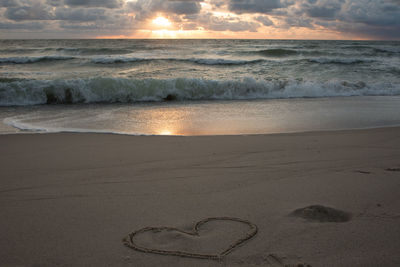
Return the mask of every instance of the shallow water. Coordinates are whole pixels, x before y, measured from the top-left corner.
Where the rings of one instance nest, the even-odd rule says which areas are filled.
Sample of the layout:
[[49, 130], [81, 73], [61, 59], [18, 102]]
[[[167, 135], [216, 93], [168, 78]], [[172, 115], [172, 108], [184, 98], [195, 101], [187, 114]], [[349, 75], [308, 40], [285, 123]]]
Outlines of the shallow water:
[[249, 134], [390, 126], [399, 124], [400, 68], [400, 42], [268, 40], [0, 40], [0, 120], [5, 122], [0, 127], [0, 133], [18, 132], [17, 128], [27, 130], [52, 131], [86, 131], [140, 134], [165, 134], [188, 135], [215, 134]]
[[[53, 105], [14, 108], [6, 107], [0, 108], [0, 114], [8, 114], [2, 118], [5, 124], [24, 130], [46, 132], [68, 131], [73, 132], [103, 132], [138, 135], [213, 135], [256, 134], [348, 129], [369, 128], [400, 125], [399, 109], [400, 105], [400, 96], [393, 97], [382, 96], [378, 97], [352, 97], [305, 99], [291, 99], [263, 100], [179, 102], [145, 103], [132, 105], [123, 104]], [[11, 130], [3, 127], [3, 133]]]

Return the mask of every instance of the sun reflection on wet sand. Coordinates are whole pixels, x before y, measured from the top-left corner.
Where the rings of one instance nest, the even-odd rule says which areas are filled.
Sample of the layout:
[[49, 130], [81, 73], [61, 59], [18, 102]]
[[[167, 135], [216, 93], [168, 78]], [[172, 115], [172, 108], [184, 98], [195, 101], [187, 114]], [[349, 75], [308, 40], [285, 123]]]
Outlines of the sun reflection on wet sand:
[[[200, 103], [189, 106], [180, 104], [170, 103], [172, 104], [164, 104], [157, 107], [144, 105], [138, 109], [130, 110], [128, 114], [124, 113], [124, 122], [119, 124], [124, 126], [123, 132], [140, 132], [148, 134], [165, 135], [206, 135], [235, 134], [246, 134], [250, 132], [243, 130], [247, 129], [258, 132], [256, 128], [260, 126], [250, 119], [243, 116], [241, 112], [237, 113], [238, 109], [226, 103], [220, 103], [218, 105], [207, 103]], [[270, 126], [272, 130], [274, 126], [272, 122]], [[211, 111], [207, 113], [205, 109]], [[220, 104], [221, 106], [215, 110]]]
[[124, 124], [127, 128], [123, 130], [127, 132], [140, 131], [148, 134], [165, 135], [186, 135], [186, 129], [191, 127], [191, 123], [192, 119], [190, 113], [187, 108], [167, 105], [161, 105], [156, 108], [144, 105], [139, 110], [135, 109], [130, 111], [126, 116], [126, 120]]

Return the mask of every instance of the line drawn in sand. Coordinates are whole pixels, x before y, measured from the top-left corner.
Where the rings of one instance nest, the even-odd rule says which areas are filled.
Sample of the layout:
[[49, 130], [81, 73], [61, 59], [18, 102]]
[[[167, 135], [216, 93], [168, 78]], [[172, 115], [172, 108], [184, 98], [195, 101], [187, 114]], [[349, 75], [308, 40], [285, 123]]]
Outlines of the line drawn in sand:
[[[195, 224], [191, 232], [182, 230], [174, 227], [167, 227], [163, 226], [159, 227], [146, 227], [135, 231], [131, 233], [126, 237], [123, 240], [124, 245], [135, 250], [147, 253], [152, 253], [166, 255], [171, 255], [183, 257], [198, 258], [202, 259], [221, 260], [225, 256], [230, 253], [236, 248], [240, 245], [254, 237], [258, 231], [258, 227], [254, 224], [248, 221], [239, 218], [227, 217], [210, 217], [212, 218], [207, 218], [200, 221]], [[179, 250], [166, 250], [148, 247], [139, 245], [134, 241], [135, 237], [141, 234], [148, 232], [156, 233], [165, 231], [168, 232], [174, 232], [178, 233], [192, 237], [200, 237], [199, 232], [202, 226], [212, 221], [227, 221], [236, 222], [247, 225], [249, 229], [247, 231], [244, 235], [239, 238], [237, 238], [234, 242], [230, 243], [228, 247], [222, 251], [218, 253], [210, 254], [190, 252]]]

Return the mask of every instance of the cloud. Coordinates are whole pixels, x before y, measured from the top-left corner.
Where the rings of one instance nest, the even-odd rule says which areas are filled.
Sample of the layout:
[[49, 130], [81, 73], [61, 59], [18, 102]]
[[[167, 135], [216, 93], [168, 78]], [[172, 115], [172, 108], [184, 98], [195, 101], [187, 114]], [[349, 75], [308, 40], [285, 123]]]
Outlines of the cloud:
[[169, 13], [180, 14], [178, 15], [185, 14], [189, 15], [192, 14], [196, 14], [200, 12], [201, 7], [199, 3], [198, 2], [200, 1], [167, 1], [166, 6], [166, 11]]
[[55, 14], [55, 19], [58, 20], [80, 21], [90, 21], [103, 20], [107, 19], [106, 13], [104, 9], [94, 8], [81, 9], [79, 8], [74, 9], [68, 8], [57, 8]]
[[275, 9], [284, 7], [284, 5], [279, 1], [281, 0], [230, 0], [228, 6], [229, 10], [233, 12], [238, 14], [247, 13], [268, 13]]
[[307, 15], [312, 18], [316, 18], [331, 19], [335, 18], [336, 14], [341, 10], [341, 4], [337, 2], [331, 1], [326, 1], [322, 2], [322, 1], [313, 0], [308, 2], [312, 4], [306, 4], [304, 8]]
[[312, 29], [316, 26], [322, 26], [328, 30], [338, 32], [346, 36], [362, 36], [367, 38], [392, 39], [400, 39], [400, 5], [399, 0], [299, 0], [283, 9], [274, 10], [272, 13], [280, 23], [276, 27], [284, 28], [293, 27], [303, 27]]
[[225, 6], [227, 4], [225, 0], [210, 0], [209, 2], [213, 7], [217, 8], [221, 8]]
[[29, 5], [17, 6], [8, 7], [4, 13], [5, 17], [11, 20], [17, 21], [26, 20], [50, 20], [54, 18], [51, 8], [43, 4], [39, 3], [36, 3], [30, 6]]
[[3, 0], [1, 1], [0, 2], [0, 7], [14, 7], [19, 6], [19, 2], [16, 0]]
[[198, 1], [194, 0], [180, 1], [151, 0], [150, 0], [138, 0], [135, 2], [129, 2], [128, 5], [132, 11], [136, 13], [136, 20], [143, 20], [153, 16], [157, 13], [164, 13], [174, 15], [186, 15], [197, 14], [201, 11], [201, 6]]
[[95, 23], [72, 23], [63, 21], [63, 22], [60, 23], [59, 26], [64, 29], [75, 30], [95, 30], [101, 28], [100, 25], [99, 25]]
[[259, 16], [254, 19], [259, 22], [260, 22], [265, 26], [269, 26], [274, 25], [273, 21], [270, 20], [268, 16]]
[[311, 19], [306, 17], [286, 17], [284, 20], [282, 26], [281, 24], [281, 28], [299, 27], [310, 28], [310, 29], [314, 28], [313, 24]]
[[4, 22], [0, 22], [0, 29], [14, 30], [18, 29], [19, 30], [39, 30], [45, 28], [45, 25], [42, 23], [37, 22], [29, 23], [20, 23]]
[[340, 20], [348, 22], [352, 22], [361, 23], [366, 25], [379, 26], [400, 26], [400, 8], [398, 4], [382, 0], [362, 0], [356, 1], [347, 1], [343, 7], [342, 11], [339, 17]]
[[64, 5], [64, 1], [62, 0], [46, 0], [46, 4], [52, 6], [62, 6]]
[[119, 8], [123, 6], [124, 2], [123, 0], [64, 0], [64, 4], [70, 6], [91, 7], [95, 7], [114, 8]]
[[[326, 26], [344, 33], [349, 33], [360, 34], [367, 37], [379, 38], [388, 39], [386, 38], [400, 37], [400, 8], [399, 4], [392, 1], [382, 0], [348, 0], [344, 1], [336, 0], [335, 6], [340, 6], [329, 19], [334, 19], [336, 20], [332, 23]], [[320, 21], [315, 22], [321, 24]]]
[[56, 32], [62, 35], [63, 30], [84, 37], [92, 30], [98, 35], [131, 34], [136, 29], [151, 30], [152, 26], [147, 22], [159, 15], [164, 16], [170, 20], [174, 29], [195, 30], [202, 28], [208, 31], [255, 32], [260, 32], [260, 37], [267, 36], [261, 32], [274, 32], [285, 36], [296, 31], [302, 33], [314, 31], [314, 36], [326, 32], [337, 35], [334, 38], [349, 38], [400, 39], [400, 0], [129, 0], [0, 0], [0, 36], [5, 36], [12, 31], [14, 37], [21, 31], [21, 37], [25, 36], [27, 31], [41, 32], [50, 38]]
[[207, 30], [218, 31], [233, 31], [231, 32], [245, 31], [256, 32], [260, 25], [259, 23], [244, 21], [239, 20], [241, 19], [231, 18], [226, 18], [213, 16], [210, 12], [199, 17], [198, 24], [203, 28]]

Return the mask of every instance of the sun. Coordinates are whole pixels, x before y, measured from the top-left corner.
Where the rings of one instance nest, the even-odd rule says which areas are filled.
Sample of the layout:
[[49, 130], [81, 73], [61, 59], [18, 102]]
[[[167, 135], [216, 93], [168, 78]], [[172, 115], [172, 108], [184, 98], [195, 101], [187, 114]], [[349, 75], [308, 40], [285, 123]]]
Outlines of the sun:
[[152, 20], [153, 24], [158, 25], [156, 26], [167, 27], [171, 26], [171, 23], [167, 18], [160, 16]]
[[161, 130], [159, 134], [162, 135], [172, 135], [172, 132], [168, 130], [162, 130], [162, 132]]

